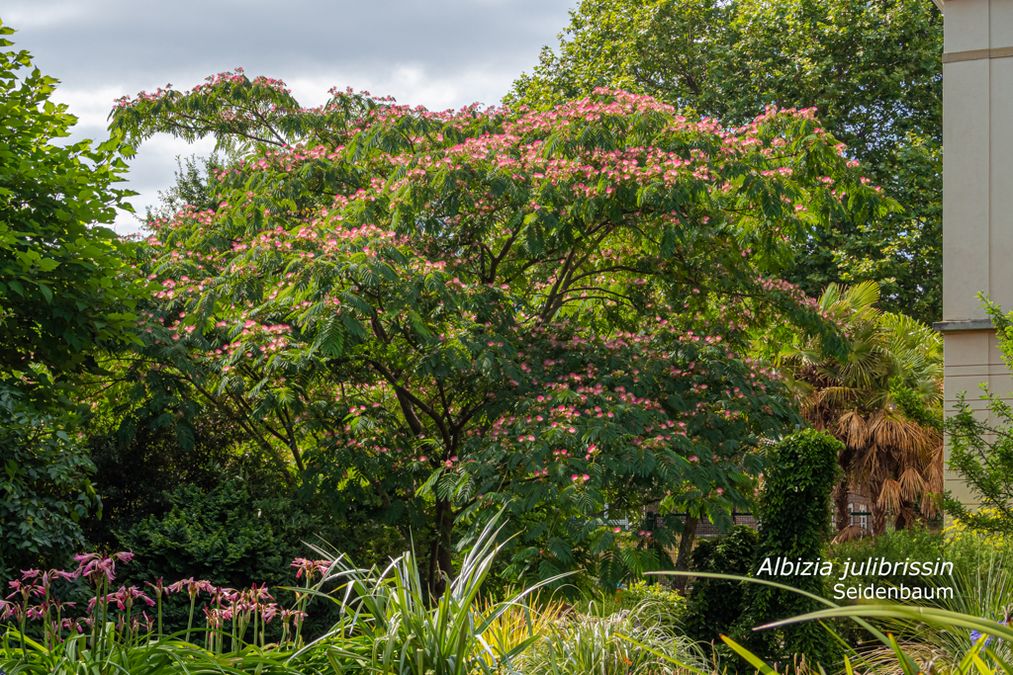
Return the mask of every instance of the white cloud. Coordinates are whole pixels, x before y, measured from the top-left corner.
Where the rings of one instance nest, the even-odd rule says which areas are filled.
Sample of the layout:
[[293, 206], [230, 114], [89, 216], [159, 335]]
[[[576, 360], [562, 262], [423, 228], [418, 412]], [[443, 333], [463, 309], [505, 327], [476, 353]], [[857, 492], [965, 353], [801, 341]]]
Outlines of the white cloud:
[[377, 95], [391, 95], [401, 104], [422, 105], [432, 110], [458, 108], [476, 102], [493, 105], [507, 92], [517, 72], [482, 65], [456, 70], [436, 69], [421, 63], [404, 63], [370, 71], [354, 69], [327, 76], [300, 77], [286, 81], [295, 96], [303, 105], [319, 105], [328, 98], [328, 90], [336, 85], [342, 88], [349, 86], [356, 91], [365, 90]]
[[[179, 89], [190, 88], [208, 74], [241, 65], [250, 73], [285, 79], [303, 105], [318, 105], [327, 99], [330, 87], [361, 89], [395, 97], [399, 102], [434, 109], [457, 108], [476, 101], [496, 105], [515, 77], [536, 63], [541, 45], [552, 44], [567, 20], [567, 12], [578, 0], [373, 0], [369, 3], [350, 0], [288, 0], [283, 4], [275, 0], [177, 0], [157, 3], [134, 0], [3, 0], [3, 21], [17, 29], [15, 47], [30, 49], [39, 67], [62, 81], [53, 98], [66, 103], [80, 120], [73, 137], [103, 138], [113, 99], [172, 83]], [[192, 146], [164, 136], [146, 140], [131, 165], [129, 187], [141, 194], [132, 200], [139, 214], [157, 202], [157, 192], [172, 185], [177, 156], [208, 153], [211, 141]], [[123, 213], [115, 222], [118, 232], [137, 231], [136, 218]]]
[[147, 140], [139, 149], [137, 154], [130, 162], [130, 171], [128, 188], [139, 193], [129, 200], [133, 205], [136, 215], [120, 212], [112, 228], [120, 234], [130, 234], [140, 231], [141, 225], [139, 218], [143, 217], [148, 207], [156, 206], [159, 202], [158, 193], [172, 185], [177, 167], [177, 157], [184, 158], [194, 155], [203, 156], [209, 155], [213, 151], [214, 141], [208, 138], [189, 144], [165, 135], [157, 135]]
[[67, 104], [70, 112], [78, 118], [78, 128], [87, 129], [90, 134], [94, 130], [104, 130], [107, 125], [107, 118], [113, 106], [114, 100], [128, 93], [126, 88], [122, 86], [111, 85], [94, 88], [72, 88], [59, 85], [51, 98], [56, 102]]
[[19, 29], [36, 29], [69, 24], [85, 16], [88, 8], [83, 2], [44, 2], [40, 0], [30, 4], [12, 7], [5, 11], [3, 17], [4, 23]]

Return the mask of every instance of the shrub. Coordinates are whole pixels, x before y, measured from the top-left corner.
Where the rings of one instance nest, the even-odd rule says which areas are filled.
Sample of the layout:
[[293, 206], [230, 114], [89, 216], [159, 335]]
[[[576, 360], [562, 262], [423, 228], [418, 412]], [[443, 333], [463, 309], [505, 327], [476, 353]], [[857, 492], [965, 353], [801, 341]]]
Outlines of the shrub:
[[[256, 477], [253, 482], [281, 481], [285, 476], [269, 475], [259, 458], [246, 458], [236, 439], [241, 437], [235, 426], [214, 410], [196, 405], [184, 413], [163, 399], [143, 401], [145, 407], [159, 406], [159, 413], [143, 411], [126, 415], [116, 421], [111, 430], [95, 430], [88, 441], [91, 458], [95, 465], [95, 489], [102, 496], [103, 514], [101, 519], [91, 519], [84, 524], [86, 538], [96, 547], [121, 547], [114, 533], [129, 530], [151, 516], [162, 518], [172, 509], [171, 495], [189, 484], [204, 492], [213, 490], [215, 485], [239, 473]], [[128, 400], [136, 400], [132, 392], [124, 396]]]
[[[963, 393], [959, 396], [955, 414], [946, 421], [950, 450], [949, 467], [961, 476], [977, 505], [973, 510], [948, 494], [944, 504], [948, 513], [976, 531], [1013, 535], [1013, 408], [996, 393], [985, 387], [981, 397], [985, 408], [984, 415], [968, 403]], [[1008, 367], [1013, 367], [1013, 312], [1005, 314], [999, 306], [989, 301], [982, 295], [986, 310], [993, 324], [1002, 358]]]
[[[729, 634], [744, 612], [745, 582], [703, 578], [696, 578], [693, 583], [687, 608], [686, 633], [695, 640], [706, 642], [717, 640], [720, 634]], [[738, 525], [723, 537], [702, 541], [695, 550], [692, 557], [692, 566], [694, 571], [747, 575], [751, 573], [759, 542], [758, 534], [753, 528]]]
[[687, 600], [680, 592], [661, 583], [640, 580], [632, 583], [618, 594], [619, 609], [635, 610], [640, 623], [659, 624], [673, 628], [680, 627], [684, 624], [687, 612]]
[[182, 485], [167, 494], [171, 507], [164, 517], [150, 516], [119, 535], [120, 543], [138, 556], [140, 574], [149, 579], [163, 577], [167, 579], [191, 577], [206, 579], [218, 584], [243, 585], [266, 582], [271, 584], [286, 583], [290, 580], [289, 560], [306, 554], [308, 547], [301, 541], [313, 539], [316, 522], [297, 508], [293, 500], [285, 496], [266, 496], [241, 478], [229, 478], [207, 492], [194, 485]]
[[[838, 543], [831, 546], [830, 553], [835, 562], [834, 568], [839, 571], [843, 562], [849, 558], [859, 561], [871, 558], [879, 558], [896, 561], [910, 560], [929, 561], [939, 558], [949, 559], [945, 554], [946, 542], [941, 533], [932, 531], [924, 527], [915, 527], [910, 529], [889, 531], [881, 535]], [[872, 582], [883, 583], [905, 584], [911, 586], [931, 587], [933, 580], [927, 577], [913, 577], [905, 575], [881, 576], [850, 576], [843, 581], [847, 586], [857, 586]]]
[[610, 675], [614, 673], [665, 673], [674, 672], [671, 667], [675, 663], [701, 667], [705, 660], [699, 648], [689, 639], [671, 628], [659, 624], [649, 625], [642, 624], [637, 610], [620, 610], [605, 616], [575, 613], [558, 623], [526, 652], [519, 661], [520, 671], [528, 675]]
[[[490, 651], [480, 655], [483, 663], [490, 667], [495, 666], [499, 654], [518, 653], [530, 646], [532, 636], [547, 636], [556, 624], [564, 620], [572, 608], [567, 602], [557, 599], [543, 601], [536, 594], [524, 602], [504, 604], [490, 600], [487, 596], [479, 605], [478, 611], [486, 626], [481, 638], [490, 646]], [[511, 592], [507, 597], [517, 595]]]
[[[816, 561], [822, 558], [831, 532], [831, 493], [839, 475], [838, 454], [844, 447], [839, 441], [824, 433], [808, 428], [786, 437], [771, 450], [759, 503], [760, 539], [757, 562], [767, 558], [786, 558], [790, 560]], [[746, 592], [744, 602], [746, 609], [738, 631], [742, 639], [769, 658], [785, 661], [798, 654], [816, 662], [833, 663], [839, 658], [837, 645], [818, 623], [809, 623], [753, 633], [752, 627], [775, 620], [802, 614], [818, 608], [812, 599], [754, 583]], [[827, 595], [826, 577], [816, 575], [791, 577], [787, 582], [798, 589], [822, 596]]]
[[73, 417], [63, 412], [40, 409], [19, 392], [0, 381], [0, 512], [0, 579], [14, 570], [40, 566], [49, 567], [59, 565], [67, 554], [83, 543], [80, 521], [100, 504], [90, 480], [94, 467], [83, 448], [73, 439]]
[[[885, 545], [876, 547], [871, 555], [876, 556], [930, 560], [938, 557], [953, 563], [953, 576], [933, 577], [918, 580], [904, 579], [906, 584], [919, 583], [927, 587], [950, 587], [953, 591], [952, 597], [937, 597], [931, 604], [941, 609], [987, 620], [1005, 623], [1013, 605], [1013, 539], [971, 531], [959, 522], [942, 533], [917, 532], [897, 532], [885, 537]], [[929, 654], [940, 669], [949, 668], [959, 672], [958, 665], [975, 643], [975, 635], [970, 629], [901, 619], [886, 622], [884, 629], [895, 635], [909, 652]], [[1011, 657], [1010, 642], [991, 640], [984, 661], [997, 657], [1009, 662]], [[870, 666], [880, 666], [893, 660], [892, 650], [881, 647], [862, 654]], [[910, 542], [910, 548], [904, 548], [905, 542]]]

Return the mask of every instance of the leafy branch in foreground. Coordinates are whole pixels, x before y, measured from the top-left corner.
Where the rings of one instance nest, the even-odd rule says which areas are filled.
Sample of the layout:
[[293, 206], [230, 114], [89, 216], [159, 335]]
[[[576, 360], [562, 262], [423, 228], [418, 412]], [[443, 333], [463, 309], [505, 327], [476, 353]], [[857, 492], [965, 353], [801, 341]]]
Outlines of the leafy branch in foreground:
[[[854, 673], [853, 664], [868, 664], [894, 672], [898, 666], [905, 675], [920, 675], [924, 673], [996, 675], [1013, 671], [1004, 650], [997, 650], [992, 640], [1001, 640], [1005, 644], [1013, 641], [1013, 628], [1006, 623], [934, 607], [919, 607], [888, 603], [865, 603], [849, 606], [841, 606], [824, 597], [765, 579], [730, 574], [672, 571], [651, 573], [661, 575], [692, 576], [764, 586], [783, 592], [797, 594], [827, 608], [754, 626], [752, 631], [763, 632], [811, 622], [819, 622], [830, 638], [845, 648], [842, 667], [835, 662], [808, 662], [808, 669], [800, 672], [839, 672]], [[967, 631], [964, 652], [957, 653], [953, 663], [938, 661], [933, 653], [926, 662], [916, 653], [907, 651], [913, 647], [901, 644], [894, 635], [881, 627], [890, 626], [891, 622], [906, 626], [921, 624], [949, 632], [957, 628]], [[868, 648], [858, 651], [847, 643], [831, 626], [834, 619], [849, 619], [859, 625], [888, 650], [893, 659], [887, 660], [883, 654], [877, 654], [870, 658]], [[733, 638], [722, 635], [720, 639], [752, 667], [765, 674], [784, 672], [777, 664], [772, 665]], [[672, 666], [685, 667], [679, 660], [667, 659]]]
[[[946, 501], [946, 511], [970, 529], [1001, 534], [1013, 534], [1013, 407], [998, 393], [984, 387], [979, 406], [969, 403], [964, 392], [960, 395], [955, 412], [946, 422], [950, 454], [948, 466], [962, 477], [976, 503], [973, 508], [948, 494]], [[999, 349], [1008, 367], [1013, 367], [1013, 313], [1004, 313], [1000, 307], [981, 296], [995, 329]]]

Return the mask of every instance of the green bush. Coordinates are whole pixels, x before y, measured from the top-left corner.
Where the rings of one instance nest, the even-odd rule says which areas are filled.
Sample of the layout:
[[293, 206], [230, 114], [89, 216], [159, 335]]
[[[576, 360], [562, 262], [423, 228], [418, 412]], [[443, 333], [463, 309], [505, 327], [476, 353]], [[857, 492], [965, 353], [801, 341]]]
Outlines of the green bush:
[[62, 564], [72, 551], [83, 543], [80, 521], [100, 505], [90, 480], [94, 467], [85, 451], [73, 436], [74, 419], [64, 412], [41, 409], [21, 393], [0, 381], [0, 579], [6, 578], [13, 570], [34, 567], [54, 567]]
[[[986, 388], [980, 398], [984, 405], [975, 406], [967, 402], [965, 392], [959, 395], [955, 413], [946, 422], [950, 450], [948, 466], [963, 479], [976, 506], [973, 510], [950, 494], [945, 497], [945, 510], [969, 528], [983, 532], [1008, 535], [1013, 535], [1013, 407], [1001, 397], [1005, 392], [996, 392]], [[1007, 367], [1013, 367], [1013, 312], [1005, 313], [999, 306], [980, 295], [994, 327], [999, 348]], [[975, 410], [984, 406], [987, 415]]]
[[[706, 643], [718, 640], [720, 634], [729, 634], [744, 612], [745, 582], [702, 578], [697, 578], [693, 582], [687, 608], [686, 633], [695, 640]], [[701, 541], [694, 551], [691, 562], [694, 571], [745, 575], [751, 575], [759, 541], [758, 533], [748, 526], [738, 526], [720, 538]]]
[[[1008, 539], [989, 537], [977, 532], [957, 531], [935, 536], [940, 544], [940, 551], [934, 555], [953, 563], [953, 575], [922, 579], [924, 586], [949, 587], [953, 592], [952, 597], [939, 597], [927, 603], [941, 609], [995, 622], [1007, 623], [1013, 601], [1013, 547]], [[883, 627], [903, 642], [930, 650], [939, 669], [948, 668], [953, 672], [960, 672], [959, 664], [975, 642], [975, 638], [970, 629], [956, 629], [952, 626], [927, 624], [901, 620], [887, 621]], [[996, 640], [989, 643], [990, 656], [998, 657], [1008, 664], [1013, 657], [1012, 644], [1004, 640]], [[916, 553], [912, 552], [910, 558], [916, 560]]]
[[252, 481], [263, 484], [273, 480], [279, 486], [286, 477], [276, 472], [270, 474], [260, 457], [247, 458], [236, 439], [242, 437], [236, 427], [213, 410], [195, 405], [189, 416], [159, 400], [144, 401], [146, 407], [162, 403], [162, 409], [157, 413], [141, 410], [117, 420], [112, 430], [93, 433], [88, 442], [91, 458], [95, 465], [95, 488], [102, 498], [103, 516], [84, 523], [86, 537], [94, 548], [124, 548], [114, 533], [128, 531], [147, 518], [165, 516], [172, 507], [169, 495], [191, 485], [206, 493], [228, 477], [242, 474]]
[[605, 616], [574, 613], [554, 625], [552, 629], [538, 639], [517, 659], [518, 671], [527, 675], [608, 675], [626, 673], [674, 673], [673, 664], [686, 664], [696, 668], [705, 667], [706, 661], [698, 646], [688, 638], [669, 627], [642, 623], [640, 614], [633, 610], [621, 610]]
[[253, 583], [290, 584], [293, 576], [289, 566], [293, 558], [306, 556], [310, 550], [301, 542], [315, 539], [316, 521], [301, 511], [293, 500], [285, 495], [271, 496], [241, 478], [229, 478], [207, 492], [194, 485], [181, 485], [167, 494], [171, 507], [163, 517], [149, 516], [119, 535], [120, 545], [134, 552], [137, 562], [132, 571], [148, 579], [163, 577], [166, 581], [192, 577], [230, 586], [247, 586]]
[[[855, 561], [861, 561], [870, 558], [880, 558], [893, 561], [902, 561], [906, 559], [921, 561], [930, 561], [938, 558], [949, 559], [945, 553], [946, 543], [942, 534], [923, 527], [916, 527], [908, 529], [891, 531], [875, 537], [868, 537], [831, 545], [830, 553], [834, 561], [834, 570], [841, 570], [844, 562], [849, 558]], [[927, 577], [913, 577], [905, 575], [881, 576], [864, 575], [858, 577], [850, 576], [842, 582], [849, 586], [859, 586], [871, 583], [889, 583], [928, 588], [932, 586], [933, 580]]]
[[[807, 428], [785, 438], [770, 451], [758, 511], [760, 526], [760, 542], [757, 554], [757, 571], [764, 558], [785, 558], [791, 560], [816, 561], [825, 557], [826, 546], [831, 534], [832, 492], [839, 475], [838, 455], [844, 446], [830, 435]], [[796, 655], [802, 655], [813, 662], [834, 663], [840, 658], [837, 644], [819, 624], [811, 622], [777, 629], [754, 632], [752, 628], [775, 620], [798, 615], [820, 608], [813, 600], [764, 585], [752, 584], [747, 590], [744, 601], [746, 609], [737, 633], [754, 650], [768, 658], [786, 662]], [[829, 595], [825, 576], [765, 577], [820, 596]]]
[[687, 607], [686, 598], [678, 591], [658, 582], [650, 582], [642, 580], [631, 583], [618, 593], [619, 609], [636, 610], [639, 618], [642, 622], [657, 623], [672, 627], [680, 626], [685, 622]]

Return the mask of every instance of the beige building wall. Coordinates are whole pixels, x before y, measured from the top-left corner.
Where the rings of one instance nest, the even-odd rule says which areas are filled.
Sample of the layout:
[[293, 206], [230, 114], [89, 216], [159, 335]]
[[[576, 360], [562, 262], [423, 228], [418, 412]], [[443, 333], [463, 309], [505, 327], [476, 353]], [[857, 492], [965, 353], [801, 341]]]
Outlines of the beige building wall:
[[[982, 382], [1003, 398], [1013, 398], [1013, 380], [998, 350], [996, 339], [977, 296], [981, 291], [1008, 310], [1013, 309], [1013, 0], [945, 0], [945, 35], [943, 63], [944, 115], [943, 288], [943, 320], [938, 326], [944, 333], [945, 405], [949, 412], [962, 391], [979, 410], [984, 407], [979, 399]], [[946, 487], [966, 502], [972, 501], [961, 480], [947, 471]]]

